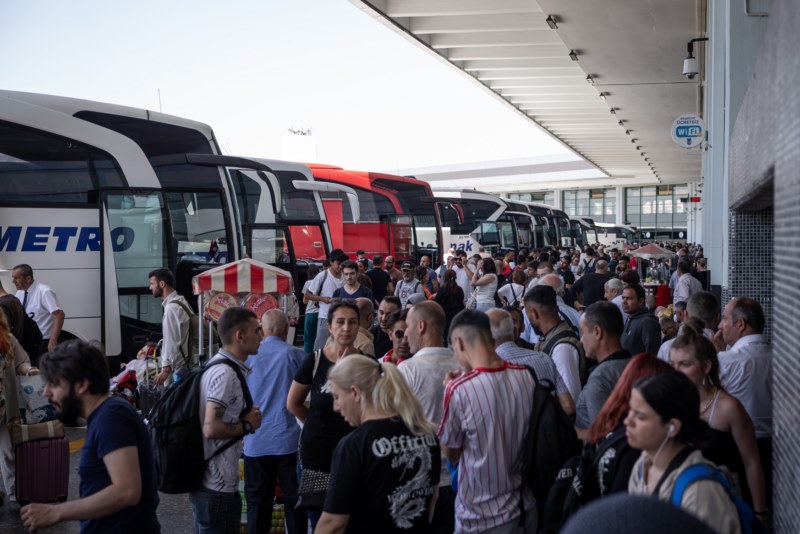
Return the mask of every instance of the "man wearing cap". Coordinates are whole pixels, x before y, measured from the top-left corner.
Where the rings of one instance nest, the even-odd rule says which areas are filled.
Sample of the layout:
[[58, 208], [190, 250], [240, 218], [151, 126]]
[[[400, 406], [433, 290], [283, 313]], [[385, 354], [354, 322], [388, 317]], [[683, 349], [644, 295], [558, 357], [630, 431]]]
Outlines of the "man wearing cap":
[[405, 307], [410, 296], [416, 293], [422, 293], [424, 296], [424, 291], [421, 282], [415, 278], [415, 264], [409, 261], [403, 262], [401, 267], [402, 271], [402, 279], [397, 284], [395, 290], [395, 295], [401, 300], [401, 309]]
[[329, 307], [335, 291], [344, 285], [341, 268], [342, 263], [349, 258], [342, 250], [337, 248], [329, 254], [330, 267], [317, 275], [309, 286], [304, 295], [307, 301], [314, 301], [319, 303], [319, 310], [317, 336], [315, 341], [314, 350], [322, 349], [330, 334], [327, 320]]

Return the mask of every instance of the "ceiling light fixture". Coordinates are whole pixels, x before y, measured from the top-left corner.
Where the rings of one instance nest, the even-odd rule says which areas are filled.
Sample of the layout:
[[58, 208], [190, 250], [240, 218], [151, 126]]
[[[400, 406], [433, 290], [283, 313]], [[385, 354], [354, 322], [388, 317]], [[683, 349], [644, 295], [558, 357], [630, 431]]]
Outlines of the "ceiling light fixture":
[[593, 85], [594, 84], [594, 80], [591, 74], [590, 74], [586, 76], [586, 80], [588, 83]]
[[627, 135], [631, 135], [631, 130], [625, 130], [625, 134]]
[[610, 108], [610, 113], [615, 115], [616, 113], [616, 108], [612, 108], [614, 107]]
[[604, 101], [606, 101], [606, 97], [608, 96], [608, 93], [604, 92], [601, 92], [599, 95], [600, 99]]
[[554, 15], [550, 15], [546, 18], [546, 22], [549, 27], [554, 30], [558, 29], [556, 17]]
[[570, 50], [569, 55], [570, 59], [573, 61], [578, 61], [578, 57], [577, 53], [573, 50]]
[[629, 141], [632, 141], [630, 142], [636, 144], [639, 140], [635, 138], [633, 138]]
[[618, 123], [620, 126], [624, 127], [624, 122], [623, 120], [619, 120]]
[[642, 147], [641, 146], [637, 146], [634, 148], [638, 151], [641, 151]]

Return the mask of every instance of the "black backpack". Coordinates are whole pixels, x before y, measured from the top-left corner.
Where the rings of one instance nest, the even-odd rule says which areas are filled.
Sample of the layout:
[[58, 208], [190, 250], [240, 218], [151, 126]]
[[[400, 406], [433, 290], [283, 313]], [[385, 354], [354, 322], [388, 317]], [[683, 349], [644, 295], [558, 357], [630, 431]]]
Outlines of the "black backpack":
[[20, 340], [18, 340], [20, 344], [33, 361], [38, 354], [44, 338], [37, 324], [29, 314], [24, 312], [24, 322], [23, 333]]
[[[540, 529], [544, 518], [544, 507], [548, 494], [565, 462], [582, 451], [572, 420], [563, 410], [558, 400], [552, 393], [554, 386], [550, 380], [539, 380], [534, 370], [528, 366], [536, 384], [533, 396], [533, 408], [524, 442], [523, 463], [523, 480], [533, 492], [537, 503], [539, 527]], [[522, 497], [520, 503], [521, 510], [524, 504]]]
[[600, 490], [598, 480], [597, 462], [609, 449], [618, 445], [626, 436], [624, 431], [615, 433], [608, 437], [597, 447], [592, 444], [585, 446], [581, 454], [571, 458], [562, 466], [552, 487], [549, 492], [544, 507], [544, 522], [541, 534], [557, 534], [564, 525], [569, 517], [586, 504], [600, 496]]
[[209, 460], [205, 459], [200, 408], [201, 379], [204, 372], [214, 365], [225, 364], [234, 369], [241, 383], [245, 404], [242, 412], [242, 416], [253, 406], [252, 398], [244, 376], [236, 364], [227, 358], [222, 358], [194, 370], [181, 380], [173, 384], [166, 390], [147, 415], [148, 425], [156, 465], [158, 489], [167, 494], [189, 493], [200, 489], [208, 461], [238, 442], [243, 436], [229, 440], [213, 453]]

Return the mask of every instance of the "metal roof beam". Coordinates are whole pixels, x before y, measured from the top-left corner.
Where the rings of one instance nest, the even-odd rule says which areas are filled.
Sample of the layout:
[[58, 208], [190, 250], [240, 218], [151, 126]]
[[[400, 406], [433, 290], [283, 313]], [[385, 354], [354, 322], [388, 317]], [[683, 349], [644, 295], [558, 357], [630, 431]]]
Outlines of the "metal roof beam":
[[429, 16], [450, 16], [508, 14], [521, 13], [541, 13], [541, 8], [534, 0], [507, 0], [487, 2], [483, 0], [386, 0], [384, 12], [391, 18]]

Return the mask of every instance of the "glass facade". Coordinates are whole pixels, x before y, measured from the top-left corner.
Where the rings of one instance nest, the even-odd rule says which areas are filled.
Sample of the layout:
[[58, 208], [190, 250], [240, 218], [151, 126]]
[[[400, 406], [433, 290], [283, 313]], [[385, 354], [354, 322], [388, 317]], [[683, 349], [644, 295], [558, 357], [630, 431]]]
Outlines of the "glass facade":
[[546, 204], [554, 207], [555, 195], [554, 191], [543, 191], [541, 192], [509, 193], [508, 197], [509, 199]]
[[625, 223], [637, 227], [641, 232], [642, 240], [672, 240], [684, 238], [688, 221], [684, 203], [679, 200], [683, 197], [688, 197], [688, 185], [660, 185], [656, 186], [626, 188], [625, 194], [626, 202]]
[[578, 190], [570, 190], [562, 192], [562, 209], [572, 217], [590, 217], [596, 222], [601, 222], [616, 223], [616, 192], [615, 188], [608, 188], [606, 189]]

